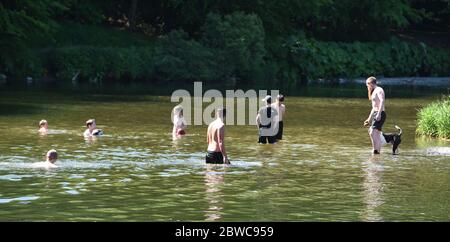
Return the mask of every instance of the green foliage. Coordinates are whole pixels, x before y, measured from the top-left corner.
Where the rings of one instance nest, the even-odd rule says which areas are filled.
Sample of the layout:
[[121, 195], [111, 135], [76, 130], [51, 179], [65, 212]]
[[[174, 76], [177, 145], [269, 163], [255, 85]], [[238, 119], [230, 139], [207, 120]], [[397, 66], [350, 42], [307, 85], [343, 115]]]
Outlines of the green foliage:
[[59, 24], [59, 27], [57, 27], [53, 36], [53, 40], [46, 39], [40, 40], [42, 46], [53, 46], [57, 47], [74, 46], [83, 46], [114, 47], [147, 46], [155, 45], [153, 39], [140, 33], [131, 33], [123, 29], [107, 27], [101, 25], [83, 24], [83, 25], [76, 23], [66, 21]]
[[[412, 44], [400, 41], [394, 38], [387, 42], [351, 43], [327, 42], [322, 42], [308, 38], [291, 36], [282, 44], [287, 50], [280, 52], [285, 54], [279, 57], [284, 58], [289, 62], [284, 64], [284, 68], [289, 67], [293, 68], [299, 74], [310, 80], [316, 80], [322, 78], [329, 79], [333, 79], [342, 77], [349, 78], [374, 75], [395, 76], [425, 76], [450, 75], [450, 54], [446, 50], [436, 49], [428, 47], [424, 44]], [[287, 72], [283, 74], [282, 79], [299, 78]]]
[[60, 0], [60, 2], [63, 2], [66, 7], [66, 11], [60, 12], [57, 18], [64, 19], [74, 21], [85, 24], [96, 24], [101, 23], [104, 19], [103, 10], [102, 10], [105, 6], [105, 1], [99, 0], [94, 1], [86, 0]]
[[75, 79], [95, 81], [99, 82], [104, 80], [139, 79], [144, 79], [145, 77], [152, 76], [154, 49], [150, 47], [145, 47], [137, 48], [133, 47], [129, 48], [115, 48], [109, 47], [105, 48], [101, 48], [85, 46], [77, 47], [58, 48], [50, 51], [50, 53], [43, 53], [47, 57], [46, 66], [51, 73], [54, 73], [57, 79], [63, 81], [70, 81]]
[[241, 12], [236, 12], [222, 17], [216, 14], [209, 14], [205, 23], [202, 41], [204, 45], [215, 50], [220, 57], [218, 61], [221, 66], [225, 67], [225, 79], [236, 78], [241, 80], [250, 81], [257, 79], [257, 73], [261, 72], [264, 65], [264, 57], [266, 53], [264, 44], [265, 32], [259, 17], [253, 14], [245, 14]]
[[0, 71], [10, 74], [17, 73], [25, 73], [30, 74], [39, 73], [39, 64], [37, 64], [35, 55], [27, 48], [32, 36], [45, 36], [51, 34], [53, 28], [57, 24], [51, 17], [57, 12], [65, 9], [64, 5], [54, 1], [48, 0], [39, 1], [25, 0], [17, 0], [15, 1], [0, 1]]
[[222, 76], [221, 70], [217, 64], [217, 55], [214, 49], [207, 48], [195, 40], [189, 40], [187, 34], [183, 31], [172, 31], [162, 42], [160, 46], [156, 50], [154, 66], [155, 68], [155, 78], [162, 80], [172, 80], [176, 81], [191, 80], [210, 82], [214, 80], [220, 80], [221, 74]]
[[219, 79], [220, 73], [215, 61], [215, 56], [212, 50], [204, 47], [199, 43], [193, 40], [187, 40], [187, 33], [180, 31], [174, 31], [162, 40], [154, 47], [109, 47], [103, 48], [87, 46], [83, 46], [55, 49], [43, 56], [50, 56], [47, 61], [49, 71], [55, 73], [57, 80], [61, 80], [70, 81], [79, 71], [79, 79], [83, 81], [96, 79], [99, 80], [154, 80], [171, 81], [194, 80], [209, 82], [210, 81]]
[[419, 110], [418, 115], [418, 126], [416, 132], [420, 135], [424, 135], [428, 136], [446, 138], [450, 138], [450, 99], [447, 98], [440, 101], [434, 102], [427, 106]]
[[330, 1], [321, 7], [319, 13], [309, 20], [306, 28], [317, 37], [328, 40], [340, 40], [351, 41], [358, 40], [363, 41], [384, 40], [389, 39], [391, 30], [406, 28], [412, 23], [420, 22], [424, 19], [430, 18], [430, 14], [422, 9], [416, 9], [411, 6], [411, 1], [407, 0], [360, 0], [356, 1], [352, 0]]
[[345, 0], [281, 0], [277, 1], [261, 0], [256, 1], [224, 0], [203, 1], [199, 0], [158, 0], [150, 1], [100, 0], [96, 1], [78, 0], [8, 0], [0, 2], [0, 73], [20, 79], [28, 75], [38, 78], [45, 74], [69, 81], [78, 71], [80, 80], [196, 81], [217, 82], [224, 84], [264, 84], [272, 82], [287, 87], [310, 80], [376, 75], [393, 76], [433, 76], [450, 74], [450, 54], [446, 51], [430, 47], [422, 43], [418, 44], [409, 43], [393, 38], [390, 31], [407, 28], [410, 24], [428, 20], [437, 23], [448, 15], [442, 7], [442, 3], [423, 8], [423, 4], [408, 0], [363, 0], [359, 1]]

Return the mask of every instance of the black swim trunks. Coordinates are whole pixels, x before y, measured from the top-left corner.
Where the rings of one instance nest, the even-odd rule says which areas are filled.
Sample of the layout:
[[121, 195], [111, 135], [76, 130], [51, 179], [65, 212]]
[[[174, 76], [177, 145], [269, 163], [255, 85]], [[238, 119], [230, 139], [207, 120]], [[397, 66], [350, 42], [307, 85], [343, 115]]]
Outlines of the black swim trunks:
[[206, 158], [206, 163], [213, 164], [224, 164], [223, 161], [223, 156], [221, 152], [219, 152], [207, 151]]
[[275, 136], [259, 136], [258, 143], [267, 144], [267, 143], [272, 144], [273, 144], [277, 141], [276, 140]]
[[275, 137], [275, 139], [280, 140], [282, 140], [283, 128], [283, 121], [279, 121], [278, 126], [278, 132]]
[[372, 120], [371, 128], [375, 129], [379, 129], [377, 130], [382, 131], [382, 127], [386, 119], [386, 115], [385, 111], [383, 111], [381, 112], [381, 116], [379, 121], [376, 120], [376, 118], [378, 111], [376, 111], [373, 113]]

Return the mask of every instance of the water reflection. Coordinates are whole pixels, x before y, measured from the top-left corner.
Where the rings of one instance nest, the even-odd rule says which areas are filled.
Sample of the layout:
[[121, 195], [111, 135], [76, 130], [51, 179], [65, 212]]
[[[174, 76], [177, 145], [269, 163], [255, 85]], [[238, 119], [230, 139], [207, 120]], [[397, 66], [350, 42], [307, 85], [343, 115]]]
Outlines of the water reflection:
[[172, 148], [176, 149], [174, 150], [179, 150], [181, 148], [182, 144], [182, 142], [181, 137], [172, 136]]
[[366, 167], [363, 168], [364, 172], [364, 179], [363, 183], [364, 191], [364, 195], [363, 200], [366, 206], [362, 214], [362, 221], [383, 221], [383, 218], [379, 212], [378, 207], [384, 203], [383, 196], [383, 186], [381, 177], [384, 169], [382, 157], [379, 155], [375, 155], [370, 157], [367, 161]]
[[[208, 203], [208, 208], [205, 212], [205, 221], [217, 221], [222, 218], [221, 213], [223, 209], [222, 198], [222, 192], [220, 188], [224, 181], [224, 174], [226, 167], [218, 165], [207, 164], [206, 167], [207, 167], [205, 175], [206, 195], [206, 199]], [[225, 169], [221, 172], [216, 171], [219, 166]]]
[[90, 136], [88, 137], [84, 137], [85, 143], [89, 145], [95, 145], [98, 141], [99, 138], [95, 136]]

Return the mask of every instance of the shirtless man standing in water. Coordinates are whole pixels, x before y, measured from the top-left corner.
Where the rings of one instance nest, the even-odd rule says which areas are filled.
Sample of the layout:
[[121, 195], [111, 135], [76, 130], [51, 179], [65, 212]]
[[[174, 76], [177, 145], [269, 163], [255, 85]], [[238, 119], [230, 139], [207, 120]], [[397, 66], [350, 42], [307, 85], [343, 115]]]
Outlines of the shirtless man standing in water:
[[206, 163], [217, 164], [230, 164], [229, 160], [228, 160], [224, 142], [225, 132], [225, 125], [223, 120], [226, 115], [226, 108], [218, 108], [216, 112], [216, 120], [211, 123], [208, 127], [207, 134], [207, 138], [208, 146], [206, 158]]
[[386, 118], [385, 107], [385, 94], [382, 88], [377, 86], [377, 81], [375, 77], [370, 77], [366, 80], [366, 84], [368, 91], [368, 97], [370, 101], [371, 99], [372, 105], [372, 109], [370, 113], [368, 118], [364, 122], [364, 126], [368, 126], [370, 123], [369, 134], [372, 142], [373, 150], [373, 154], [380, 154], [381, 148], [381, 135], [382, 127], [384, 123]]

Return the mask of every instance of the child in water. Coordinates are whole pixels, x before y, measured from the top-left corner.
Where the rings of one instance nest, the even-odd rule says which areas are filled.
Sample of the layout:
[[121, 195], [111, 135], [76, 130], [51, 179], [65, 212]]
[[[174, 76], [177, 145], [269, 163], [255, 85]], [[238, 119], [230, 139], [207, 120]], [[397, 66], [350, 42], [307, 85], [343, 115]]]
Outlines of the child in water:
[[39, 133], [44, 135], [48, 133], [48, 122], [45, 120], [41, 120], [39, 123]]
[[84, 133], [84, 137], [90, 137], [103, 135], [103, 131], [101, 129], [97, 129], [95, 119], [91, 119], [87, 121], [86, 120], [86, 124], [87, 128]]
[[182, 106], [178, 105], [173, 110], [173, 124], [174, 124], [172, 133], [173, 135], [173, 137], [178, 137], [186, 134], [185, 130], [187, 126], [187, 123], [183, 116], [183, 110]]

